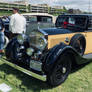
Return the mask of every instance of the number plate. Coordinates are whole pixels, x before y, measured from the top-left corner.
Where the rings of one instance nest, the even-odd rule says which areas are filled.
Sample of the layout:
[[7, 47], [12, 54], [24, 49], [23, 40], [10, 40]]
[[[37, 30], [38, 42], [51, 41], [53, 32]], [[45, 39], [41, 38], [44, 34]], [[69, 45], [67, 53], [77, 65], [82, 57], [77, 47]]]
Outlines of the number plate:
[[30, 63], [30, 68], [35, 69], [33, 70], [41, 71], [42, 69], [42, 63], [38, 61], [31, 60]]

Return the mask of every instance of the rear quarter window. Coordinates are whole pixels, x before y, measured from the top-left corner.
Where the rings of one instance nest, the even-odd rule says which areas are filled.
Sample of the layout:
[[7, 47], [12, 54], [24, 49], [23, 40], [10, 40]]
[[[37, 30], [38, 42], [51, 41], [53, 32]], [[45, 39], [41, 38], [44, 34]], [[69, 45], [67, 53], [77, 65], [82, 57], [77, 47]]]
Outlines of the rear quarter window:
[[88, 28], [89, 30], [92, 29], [92, 17], [90, 18], [89, 19]]

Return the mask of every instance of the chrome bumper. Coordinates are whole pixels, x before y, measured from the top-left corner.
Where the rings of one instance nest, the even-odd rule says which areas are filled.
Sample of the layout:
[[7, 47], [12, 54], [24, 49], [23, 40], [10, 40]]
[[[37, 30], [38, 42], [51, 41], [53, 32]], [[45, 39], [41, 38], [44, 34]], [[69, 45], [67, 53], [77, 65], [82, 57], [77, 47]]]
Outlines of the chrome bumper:
[[30, 71], [19, 66], [8, 61], [4, 58], [3, 57], [2, 61], [12, 67], [16, 69], [25, 73], [26, 74], [38, 79], [44, 81], [46, 81], [46, 75], [40, 75], [31, 71]]

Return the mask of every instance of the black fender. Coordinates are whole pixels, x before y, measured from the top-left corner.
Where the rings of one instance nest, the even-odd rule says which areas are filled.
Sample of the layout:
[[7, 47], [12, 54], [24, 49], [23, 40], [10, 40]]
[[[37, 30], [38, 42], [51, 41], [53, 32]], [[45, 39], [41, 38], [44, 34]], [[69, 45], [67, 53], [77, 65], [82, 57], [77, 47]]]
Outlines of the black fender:
[[[43, 71], [47, 72], [53, 69], [54, 65], [57, 63], [57, 59], [63, 55], [61, 54], [68, 54], [71, 59], [72, 63], [78, 64], [82, 64], [87, 62], [87, 60], [80, 55], [72, 46], [67, 45], [63, 43], [59, 43], [61, 44], [55, 46], [51, 49], [50, 50], [47, 55], [44, 62], [42, 67]], [[66, 58], [67, 58], [67, 57], [66, 56]]]
[[[14, 55], [13, 54], [15, 44], [18, 43], [17, 38], [18, 37], [14, 37], [14, 38], [10, 40], [10, 41], [5, 49], [5, 55], [7, 58], [8, 59], [12, 59]], [[25, 47], [26, 48], [30, 47], [29, 46], [29, 44], [28, 37], [23, 44]]]
[[81, 52], [81, 55], [83, 55], [85, 51], [86, 47], [86, 39], [84, 35], [82, 34], [75, 34], [71, 39], [69, 45], [75, 48], [76, 45], [73, 43], [79, 43], [76, 41], [80, 41], [82, 49], [80, 53], [80, 49], [79, 51], [77, 50], [80, 54]]

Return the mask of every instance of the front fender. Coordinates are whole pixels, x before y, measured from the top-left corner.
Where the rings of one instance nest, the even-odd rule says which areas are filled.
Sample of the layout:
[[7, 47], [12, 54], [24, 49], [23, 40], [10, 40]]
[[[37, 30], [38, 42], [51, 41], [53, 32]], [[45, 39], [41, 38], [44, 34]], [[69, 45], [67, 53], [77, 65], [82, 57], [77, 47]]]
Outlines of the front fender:
[[[73, 61], [71, 62], [75, 62], [77, 64], [82, 64], [86, 62], [86, 59], [83, 58], [72, 46], [67, 45], [63, 43], [59, 43], [61, 44], [57, 45], [50, 50], [46, 58], [45, 57], [45, 61], [43, 65], [43, 69], [44, 71], [48, 71], [52, 69], [53, 69], [53, 67], [56, 63], [59, 57], [63, 55], [61, 54], [66, 54], [64, 53], [68, 54], [71, 59], [71, 61], [73, 57]], [[67, 57], [66, 56], [66, 58], [67, 58]]]

